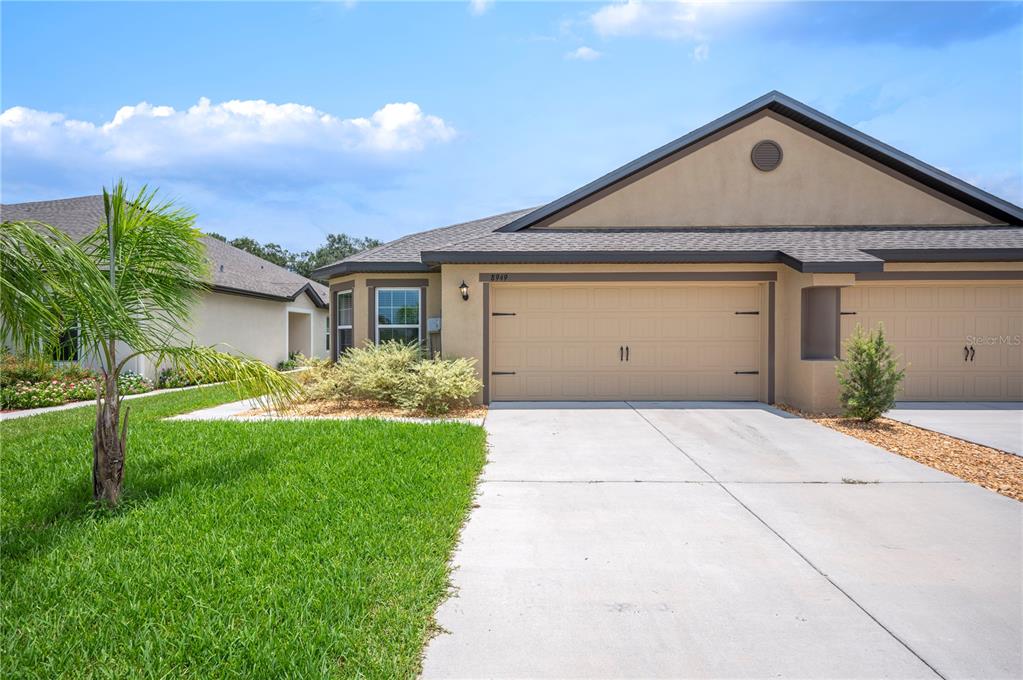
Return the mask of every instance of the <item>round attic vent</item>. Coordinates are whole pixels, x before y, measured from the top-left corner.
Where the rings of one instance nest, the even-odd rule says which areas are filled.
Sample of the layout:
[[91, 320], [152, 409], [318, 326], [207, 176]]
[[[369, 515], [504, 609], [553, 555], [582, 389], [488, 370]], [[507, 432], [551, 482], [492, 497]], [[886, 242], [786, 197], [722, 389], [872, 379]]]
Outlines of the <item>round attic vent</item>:
[[769, 140], [763, 140], [754, 145], [751, 154], [751, 159], [754, 166], [758, 169], [765, 172], [773, 170], [779, 166], [782, 160], [782, 149], [776, 142]]

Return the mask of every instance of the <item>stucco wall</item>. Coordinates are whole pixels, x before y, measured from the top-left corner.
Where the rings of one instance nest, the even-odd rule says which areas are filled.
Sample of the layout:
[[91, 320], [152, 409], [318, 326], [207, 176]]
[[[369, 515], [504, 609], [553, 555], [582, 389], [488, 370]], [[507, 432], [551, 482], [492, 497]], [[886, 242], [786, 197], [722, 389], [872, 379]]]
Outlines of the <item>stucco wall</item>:
[[[329, 282], [331, 289], [331, 306], [335, 303], [335, 287], [352, 283], [354, 312], [353, 325], [353, 338], [355, 346], [362, 346], [368, 340], [374, 339], [375, 331], [369, 319], [369, 289], [367, 280], [408, 281], [426, 280], [428, 284], [426, 294], [426, 317], [441, 317], [441, 302], [439, 291], [441, 284], [441, 274], [431, 272], [420, 273], [395, 273], [353, 274], [332, 278]], [[331, 326], [337, 324], [332, 310], [331, 315]]]
[[[440, 274], [363, 274], [338, 278], [331, 283], [354, 280], [355, 300], [356, 340], [361, 343], [367, 338], [367, 279], [386, 278], [429, 279], [428, 307], [430, 316], [441, 315], [443, 356], [476, 358], [478, 375], [483, 379], [484, 335], [484, 299], [480, 274], [534, 272], [538, 273], [679, 272], [763, 271], [776, 273], [775, 292], [775, 401], [814, 411], [838, 409], [838, 388], [834, 360], [805, 360], [801, 358], [801, 290], [809, 286], [850, 286], [881, 285], [857, 280], [850, 274], [803, 274], [782, 265], [665, 265], [445, 265]], [[888, 265], [888, 271], [1023, 271], [1023, 263], [989, 263], [909, 263]], [[766, 338], [768, 285], [764, 284], [763, 290], [762, 319]], [[463, 279], [469, 287], [469, 299], [463, 302], [458, 288]], [[765, 340], [762, 366], [768, 366], [767, 345]], [[763, 394], [766, 399], [767, 379], [766, 373], [763, 377]], [[926, 281], [906, 285], [927, 285]]]
[[[665, 163], [645, 177], [619, 186], [599, 199], [553, 221], [550, 227], [627, 227], [809, 225], [984, 224], [989, 222], [948, 199], [939, 198], [918, 185], [894, 176], [858, 154], [840, 148], [796, 124], [768, 113], [750, 122], [738, 124], [712, 142]], [[755, 168], [749, 157], [754, 144], [767, 138], [778, 142], [784, 151], [781, 166], [765, 173]]]
[[[288, 307], [312, 311], [314, 319], [313, 324], [314, 329], [326, 329], [326, 310], [318, 309], [306, 295], [299, 296], [294, 302], [283, 302], [214, 292], [205, 295], [193, 314], [191, 329], [195, 342], [202, 345], [222, 345], [219, 349], [238, 352], [274, 365], [288, 357]], [[317, 357], [326, 357], [326, 334], [317, 332], [314, 336]]]

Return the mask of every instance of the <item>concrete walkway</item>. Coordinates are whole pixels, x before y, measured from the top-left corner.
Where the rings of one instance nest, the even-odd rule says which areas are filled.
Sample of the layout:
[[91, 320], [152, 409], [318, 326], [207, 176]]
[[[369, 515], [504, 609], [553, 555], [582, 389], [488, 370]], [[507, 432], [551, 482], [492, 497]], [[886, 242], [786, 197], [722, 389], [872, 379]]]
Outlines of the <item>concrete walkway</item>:
[[896, 408], [886, 413], [886, 417], [926, 429], [946, 434], [961, 439], [1023, 456], [1023, 402], [979, 402], [963, 403], [899, 402]]
[[1021, 595], [1023, 504], [761, 404], [616, 404], [504, 404], [493, 407], [487, 419], [491, 450], [479, 497], [454, 558], [455, 595], [441, 606], [437, 621], [444, 631], [427, 646], [423, 673], [426, 678], [781, 677], [1020, 677], [1023, 672]]
[[[4, 412], [0, 412], [0, 422], [48, 413], [62, 411], [87, 406], [95, 406], [95, 400], [73, 402], [54, 406]], [[216, 383], [205, 385], [196, 385], [177, 388], [170, 388], [154, 390], [150, 392], [125, 396], [123, 400], [130, 400], [203, 387], [209, 387], [223, 383]]]

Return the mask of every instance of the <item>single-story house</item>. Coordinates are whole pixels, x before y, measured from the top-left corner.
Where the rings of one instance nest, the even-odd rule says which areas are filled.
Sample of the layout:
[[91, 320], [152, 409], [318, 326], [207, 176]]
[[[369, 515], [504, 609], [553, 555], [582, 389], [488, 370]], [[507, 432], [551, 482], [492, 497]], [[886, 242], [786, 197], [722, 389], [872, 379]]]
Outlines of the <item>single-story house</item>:
[[[328, 357], [331, 337], [329, 333], [327, 291], [325, 286], [212, 237], [203, 237], [212, 271], [212, 285], [193, 311], [191, 337], [182, 339], [201, 345], [222, 345], [221, 349], [254, 357], [274, 366], [294, 353], [321, 358]], [[83, 238], [105, 222], [102, 195], [0, 205], [0, 217], [3, 221], [32, 220], [48, 224], [63, 231], [76, 240]], [[61, 349], [67, 355], [58, 358], [78, 361], [85, 365], [96, 366], [96, 359], [79, 356], [71, 333], [71, 346]], [[129, 369], [152, 378], [156, 376], [157, 368], [140, 356]]]
[[394, 338], [423, 341], [435, 354], [476, 358], [484, 385], [480, 400], [753, 400], [816, 409], [835, 407], [838, 391], [834, 365], [842, 342], [859, 324], [872, 329], [881, 324], [908, 367], [902, 398], [912, 400], [1017, 400], [1023, 398], [1023, 210], [777, 92], [772, 92], [543, 206], [413, 234], [322, 268], [318, 274], [329, 278], [334, 355], [348, 345]]

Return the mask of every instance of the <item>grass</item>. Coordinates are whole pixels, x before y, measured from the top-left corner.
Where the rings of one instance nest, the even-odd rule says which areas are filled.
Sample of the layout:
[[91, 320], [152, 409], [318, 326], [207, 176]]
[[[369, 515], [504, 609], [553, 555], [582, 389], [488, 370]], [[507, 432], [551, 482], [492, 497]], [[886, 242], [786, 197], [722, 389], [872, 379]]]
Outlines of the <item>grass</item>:
[[410, 677], [416, 674], [435, 608], [447, 591], [447, 564], [486, 454], [483, 429], [459, 423], [425, 425], [377, 421], [279, 422], [165, 422], [162, 417], [235, 399], [228, 388], [212, 387], [133, 400], [124, 503], [113, 511], [96, 508], [90, 501], [91, 427], [94, 410], [83, 408], [2, 423], [2, 459], [0, 619], [0, 669], [5, 677]]

